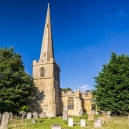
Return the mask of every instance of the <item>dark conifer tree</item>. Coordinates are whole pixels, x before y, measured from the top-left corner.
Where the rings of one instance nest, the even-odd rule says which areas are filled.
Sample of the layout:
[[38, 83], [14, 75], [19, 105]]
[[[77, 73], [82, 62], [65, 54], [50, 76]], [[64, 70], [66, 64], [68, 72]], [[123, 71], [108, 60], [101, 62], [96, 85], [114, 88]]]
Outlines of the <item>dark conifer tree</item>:
[[95, 77], [95, 81], [96, 83], [95, 88], [96, 88], [94, 92], [96, 100], [97, 105], [99, 106], [101, 110], [105, 110], [108, 111], [108, 110], [115, 114], [121, 114], [128, 113], [129, 111], [129, 56], [122, 54], [123, 55], [118, 55], [113, 52], [112, 51], [111, 58], [108, 64], [103, 65], [103, 67], [101, 71], [100, 71], [98, 76]]

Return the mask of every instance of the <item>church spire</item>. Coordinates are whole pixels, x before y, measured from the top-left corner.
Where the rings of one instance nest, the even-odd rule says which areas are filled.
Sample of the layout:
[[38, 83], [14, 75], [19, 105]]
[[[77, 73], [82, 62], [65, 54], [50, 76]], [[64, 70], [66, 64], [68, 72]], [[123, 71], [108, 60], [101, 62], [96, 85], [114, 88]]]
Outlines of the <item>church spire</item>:
[[53, 48], [52, 33], [51, 23], [50, 16], [50, 6], [48, 2], [48, 5], [46, 19], [44, 30], [43, 39], [42, 40], [42, 44], [40, 56], [40, 60], [44, 61], [45, 60], [49, 61], [51, 59], [49, 58], [54, 58], [54, 52]]

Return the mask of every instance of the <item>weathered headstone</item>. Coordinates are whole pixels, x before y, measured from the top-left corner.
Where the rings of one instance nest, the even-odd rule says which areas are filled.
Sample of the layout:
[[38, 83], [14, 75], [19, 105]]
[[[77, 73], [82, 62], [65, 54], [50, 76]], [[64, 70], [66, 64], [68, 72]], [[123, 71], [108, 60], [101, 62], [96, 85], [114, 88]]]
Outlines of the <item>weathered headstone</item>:
[[25, 117], [27, 113], [24, 111], [20, 111], [19, 114], [22, 115], [22, 120], [20, 121], [24, 122], [24, 117]]
[[108, 114], [107, 113], [103, 113], [102, 116], [102, 117], [105, 123], [106, 122], [108, 121]]
[[67, 110], [64, 110], [63, 113], [63, 120], [67, 120], [68, 118], [68, 114]]
[[42, 118], [46, 118], [46, 114], [47, 113], [43, 112], [39, 114], [39, 117]]
[[94, 128], [101, 128], [102, 126], [101, 120], [100, 119], [96, 119], [94, 122]]
[[99, 117], [98, 119], [100, 119], [102, 124], [104, 124], [104, 120], [103, 117]]
[[110, 120], [110, 116], [111, 112], [109, 111], [107, 111], [108, 117], [109, 121]]
[[79, 116], [82, 116], [83, 114], [83, 112], [81, 108], [79, 111]]
[[31, 119], [32, 118], [32, 114], [33, 113], [29, 112], [27, 114], [27, 119]]
[[9, 112], [9, 121], [12, 121], [13, 116], [12, 112]]
[[32, 113], [34, 121], [35, 120], [39, 119], [38, 118], [38, 114], [39, 113], [36, 112]]
[[68, 121], [68, 126], [73, 126], [73, 118], [69, 118]]
[[0, 120], [2, 116], [0, 112]]
[[85, 119], [81, 119], [80, 121], [80, 125], [81, 127], [85, 127], [86, 126], [86, 122]]
[[52, 129], [61, 129], [61, 125], [59, 124], [52, 124]]
[[8, 112], [4, 112], [2, 115], [2, 119], [0, 129], [8, 129], [8, 126], [9, 114]]
[[88, 114], [88, 121], [94, 120], [94, 114]]

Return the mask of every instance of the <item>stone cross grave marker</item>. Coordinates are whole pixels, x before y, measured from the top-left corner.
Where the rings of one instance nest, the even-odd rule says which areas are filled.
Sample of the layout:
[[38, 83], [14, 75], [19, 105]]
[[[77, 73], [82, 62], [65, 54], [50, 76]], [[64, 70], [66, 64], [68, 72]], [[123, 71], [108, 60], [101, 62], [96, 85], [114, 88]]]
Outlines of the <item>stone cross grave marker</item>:
[[86, 122], [85, 119], [81, 119], [80, 121], [80, 125], [81, 127], [85, 127], [86, 126]]
[[9, 114], [8, 112], [4, 112], [2, 115], [2, 119], [0, 129], [8, 129], [8, 126]]
[[67, 120], [68, 118], [68, 114], [67, 110], [64, 110], [63, 113], [63, 120]]
[[110, 120], [110, 116], [111, 112], [109, 111], [107, 111], [108, 117], [109, 121]]
[[46, 118], [46, 113], [45, 112], [41, 112], [39, 115], [40, 118]]
[[96, 119], [94, 122], [94, 128], [101, 128], [102, 126], [101, 119]]
[[19, 114], [22, 115], [22, 120], [20, 121], [24, 122], [24, 117], [26, 116], [26, 112], [24, 111], [20, 111]]
[[88, 121], [94, 120], [94, 114], [88, 114]]
[[52, 124], [52, 129], [61, 129], [61, 125], [59, 124]]
[[32, 118], [32, 114], [33, 113], [29, 112], [27, 114], [27, 119], [31, 119]]
[[68, 121], [68, 126], [73, 126], [73, 118], [69, 118]]

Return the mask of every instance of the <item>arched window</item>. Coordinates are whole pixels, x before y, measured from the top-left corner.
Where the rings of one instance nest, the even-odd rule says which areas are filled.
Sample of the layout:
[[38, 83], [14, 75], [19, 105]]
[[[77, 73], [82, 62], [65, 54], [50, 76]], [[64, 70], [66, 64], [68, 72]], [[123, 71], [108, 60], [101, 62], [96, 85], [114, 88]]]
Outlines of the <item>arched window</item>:
[[68, 100], [68, 110], [73, 110], [74, 108], [74, 98], [73, 97], [69, 97]]
[[40, 70], [40, 77], [45, 77], [45, 71], [44, 67], [41, 67]]

